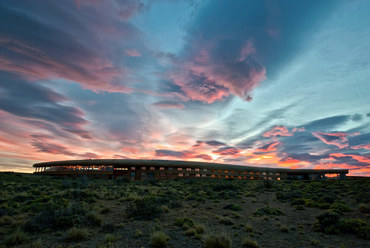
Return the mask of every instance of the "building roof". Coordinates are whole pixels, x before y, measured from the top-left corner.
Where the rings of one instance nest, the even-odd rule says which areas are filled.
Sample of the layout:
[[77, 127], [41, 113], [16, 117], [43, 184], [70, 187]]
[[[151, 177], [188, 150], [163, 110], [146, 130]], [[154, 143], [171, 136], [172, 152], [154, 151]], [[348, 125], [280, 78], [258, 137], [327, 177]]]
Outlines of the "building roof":
[[96, 165], [112, 165], [116, 167], [133, 166], [141, 166], [164, 167], [171, 167], [178, 168], [185, 167], [189, 168], [212, 169], [234, 170], [239, 171], [239, 170], [246, 171], [276, 172], [297, 173], [348, 173], [348, 169], [299, 169], [281, 168], [261, 167], [238, 165], [224, 164], [214, 163], [198, 162], [186, 161], [164, 160], [148, 160], [126, 159], [90, 159], [86, 160], [74, 160], [58, 161], [35, 163], [32, 167], [41, 167], [73, 165], [87, 166]]

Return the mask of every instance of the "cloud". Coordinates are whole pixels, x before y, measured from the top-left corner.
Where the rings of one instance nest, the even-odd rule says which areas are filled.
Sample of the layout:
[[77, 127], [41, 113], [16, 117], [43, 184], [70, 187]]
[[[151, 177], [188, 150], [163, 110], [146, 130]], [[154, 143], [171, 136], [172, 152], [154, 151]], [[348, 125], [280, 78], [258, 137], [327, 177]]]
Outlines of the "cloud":
[[153, 103], [154, 106], [165, 109], [182, 109], [186, 107], [182, 104], [182, 103], [166, 101], [161, 101], [163, 102], [159, 102]]
[[364, 117], [360, 114], [355, 114], [352, 116], [352, 120], [354, 121], [358, 121], [357, 122], [362, 120], [363, 118]]
[[[221, 1], [209, 1], [193, 19], [186, 36], [186, 44], [183, 50], [173, 62], [173, 67], [168, 70], [169, 79], [175, 84], [179, 86], [185, 95], [191, 100], [197, 100], [207, 103], [211, 103], [225, 99], [230, 95], [235, 95], [247, 101], [252, 99], [251, 93], [265, 79], [267, 75], [271, 75], [293, 57], [304, 41], [309, 39], [309, 33], [320, 23], [315, 21], [326, 15], [331, 9], [331, 3], [305, 2], [298, 6], [288, 1], [274, 1], [264, 2], [239, 0], [228, 3]], [[305, 22], [308, 16], [312, 22]]]
[[212, 157], [206, 154], [195, 154], [194, 152], [188, 151], [177, 151], [162, 149], [158, 150], [155, 150], [155, 156], [158, 157], [168, 157], [186, 159], [193, 159], [212, 160]]
[[128, 56], [133, 57], [140, 57], [141, 55], [137, 50], [133, 49], [128, 49], [126, 50], [125, 51], [125, 52]]
[[68, 156], [77, 156], [77, 153], [72, 152], [68, 150], [65, 146], [59, 144], [51, 143], [46, 143], [42, 141], [34, 141], [33, 140], [32, 145], [37, 148], [39, 152], [41, 152], [53, 154], [62, 154]]
[[327, 133], [321, 132], [314, 132], [311, 134], [325, 143], [329, 145], [334, 145], [341, 149], [347, 147], [348, 145], [348, 139], [347, 137], [358, 135], [358, 133], [351, 134], [342, 132]]
[[273, 142], [266, 144], [256, 149], [257, 152], [267, 152], [276, 151], [281, 144], [280, 142]]
[[308, 131], [331, 131], [338, 126], [346, 123], [351, 117], [350, 115], [337, 115], [339, 116], [334, 116], [316, 120], [304, 125], [304, 128]]
[[363, 149], [370, 150], [370, 144], [360, 144], [362, 145], [351, 146], [351, 149], [355, 149], [355, 150], [359, 149]]
[[77, 7], [73, 1], [66, 0], [62, 2], [51, 2], [47, 4], [43, 2], [31, 3], [27, 1], [17, 1], [5, 4], [0, 4], [0, 14], [3, 20], [0, 25], [2, 32], [0, 39], [0, 69], [21, 75], [29, 81], [61, 78], [79, 83], [85, 88], [100, 91], [132, 92], [131, 88], [126, 85], [130, 72], [129, 63], [116, 55], [126, 50], [132, 55], [139, 55], [133, 53], [134, 49], [128, 50], [134, 43], [138, 47], [145, 47], [139, 38], [140, 32], [134, 26], [122, 20], [121, 15], [126, 21], [134, 12], [142, 9], [139, 1], [128, 1], [118, 4], [114, 1], [103, 1], [94, 3], [87, 7]]
[[234, 147], [224, 147], [220, 148], [216, 150], [215, 150], [211, 152], [219, 155], [237, 155], [239, 154], [241, 150], [238, 149]]
[[272, 137], [287, 136], [291, 136], [294, 134], [288, 130], [287, 127], [283, 126], [274, 126], [268, 131], [262, 134], [263, 137], [271, 138]]
[[228, 146], [224, 143], [216, 140], [204, 141], [202, 141], [198, 140], [195, 145], [192, 146], [195, 147], [199, 147], [203, 145], [214, 146], [214, 147], [221, 146]]
[[66, 102], [68, 99], [60, 94], [50, 89], [35, 83], [27, 83], [20, 79], [16, 76], [8, 73], [0, 72], [0, 90], [3, 92], [0, 103], [0, 109], [12, 114], [35, 121], [40, 121], [57, 125], [60, 129], [79, 136], [86, 139], [91, 139], [91, 134], [83, 127], [89, 123], [84, 117], [84, 113], [81, 109], [74, 107], [63, 105], [60, 102]]

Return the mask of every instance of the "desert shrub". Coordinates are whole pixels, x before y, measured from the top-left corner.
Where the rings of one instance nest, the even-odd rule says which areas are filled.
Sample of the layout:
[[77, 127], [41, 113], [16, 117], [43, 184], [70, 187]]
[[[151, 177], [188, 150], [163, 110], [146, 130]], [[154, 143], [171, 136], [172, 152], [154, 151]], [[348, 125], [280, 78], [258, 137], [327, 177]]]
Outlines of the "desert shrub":
[[246, 193], [245, 197], [246, 196], [247, 197], [256, 197], [256, 194], [250, 192]]
[[365, 213], [370, 213], [370, 206], [369, 204], [361, 203], [358, 208], [360, 212]]
[[274, 215], [285, 215], [285, 213], [281, 210], [277, 208], [263, 207], [265, 208], [259, 208], [252, 214], [255, 216]]
[[245, 237], [247, 238], [244, 238], [242, 242], [242, 246], [246, 248], [259, 248], [259, 246], [257, 242], [253, 240], [249, 239], [251, 238]]
[[104, 238], [105, 243], [110, 244], [114, 243], [115, 241], [116, 243], [117, 237], [115, 235], [111, 234], [106, 234]]
[[342, 233], [350, 233], [364, 239], [370, 239], [370, 223], [364, 220], [360, 219], [346, 219], [339, 221], [338, 225], [339, 229]]
[[317, 222], [314, 225], [314, 230], [322, 232], [329, 234], [338, 234], [339, 232], [338, 226], [339, 222], [340, 216], [338, 213], [332, 212], [325, 212], [316, 217], [317, 218]]
[[184, 227], [182, 226], [187, 225], [189, 227], [193, 227], [194, 225], [194, 221], [191, 219], [187, 217], [182, 217], [184, 218], [178, 218], [175, 220], [175, 224], [178, 226]]
[[12, 246], [19, 245], [28, 241], [28, 236], [18, 228], [14, 232], [9, 235], [5, 237], [4, 242], [6, 246]]
[[135, 200], [134, 204], [130, 203], [128, 203], [128, 207], [126, 209], [126, 213], [128, 217], [132, 217], [136, 219], [145, 220], [150, 220], [160, 215], [162, 211], [161, 206], [162, 202], [159, 198], [150, 196], [148, 196], [143, 198]]
[[221, 234], [222, 235], [215, 236], [211, 235], [206, 237], [204, 244], [204, 248], [230, 248], [232, 247], [232, 243], [231, 239], [226, 236]]
[[316, 207], [317, 205], [317, 204], [314, 200], [310, 199], [304, 199], [305, 203], [303, 204], [307, 207]]
[[77, 241], [81, 241], [87, 239], [88, 235], [88, 231], [85, 229], [74, 227], [72, 227], [72, 228], [68, 230], [65, 237], [67, 241], [75, 242]]
[[143, 234], [141, 230], [140, 229], [136, 229], [135, 232], [134, 237], [137, 238], [142, 236]]
[[295, 205], [295, 209], [298, 210], [305, 210], [305, 207], [302, 205]]
[[277, 192], [276, 194], [276, 198], [281, 201], [284, 201], [289, 200], [295, 198], [301, 198], [302, 196], [302, 192], [299, 190], [290, 190], [292, 191], [284, 192]]
[[85, 222], [87, 226], [100, 226], [102, 222], [102, 219], [100, 215], [94, 211], [92, 211], [88, 213], [86, 217], [86, 221]]
[[291, 201], [291, 205], [305, 205], [305, 200], [302, 198], [296, 198]]
[[233, 204], [229, 204], [224, 207], [224, 209], [226, 209], [234, 211], [241, 211], [242, 209], [242, 207], [240, 205], [232, 203]]
[[159, 248], [166, 247], [170, 239], [170, 237], [168, 235], [161, 231], [156, 231], [158, 232], [154, 232], [151, 236], [151, 246], [157, 248]]
[[247, 224], [245, 228], [246, 230], [246, 232], [253, 232], [253, 227], [249, 224]]
[[80, 203], [75, 203], [66, 207], [55, 204], [51, 204], [47, 205], [44, 209], [33, 217], [30, 221], [26, 222], [25, 226], [25, 230], [29, 232], [41, 232], [47, 229], [58, 230], [65, 230], [74, 226], [80, 227], [85, 226], [96, 226], [100, 225], [101, 221], [93, 214], [88, 212], [84, 204]]
[[332, 194], [333, 195], [327, 194], [325, 194], [319, 198], [318, 201], [319, 203], [323, 204], [327, 203], [325, 204], [330, 204], [334, 203], [337, 198], [336, 196]]
[[232, 225], [233, 223], [233, 222], [230, 218], [221, 216], [217, 216], [217, 217], [219, 221], [219, 223], [226, 225]]
[[186, 235], [190, 236], [194, 236], [198, 233], [197, 232], [195, 228], [189, 228], [191, 229], [187, 229], [185, 232]]
[[199, 224], [195, 224], [194, 227], [195, 231], [196, 229], [197, 234], [204, 234], [205, 230], [205, 229], [204, 225]]
[[348, 205], [341, 203], [334, 203], [330, 205], [329, 209], [335, 212], [340, 213], [347, 212], [351, 211], [351, 209]]

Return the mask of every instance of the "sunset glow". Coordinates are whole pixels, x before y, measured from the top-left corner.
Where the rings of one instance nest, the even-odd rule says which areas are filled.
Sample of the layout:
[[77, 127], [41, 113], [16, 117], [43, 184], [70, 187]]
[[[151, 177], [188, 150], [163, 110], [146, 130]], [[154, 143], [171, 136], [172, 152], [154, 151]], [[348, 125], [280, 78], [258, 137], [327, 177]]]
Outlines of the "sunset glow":
[[75, 1], [34, 1], [18, 0], [0, 2], [0, 171], [33, 172], [32, 163], [44, 161], [82, 159], [157, 159], [197, 161], [268, 167], [327, 169], [334, 168], [350, 169], [349, 175], [370, 176], [370, 28], [370, 1], [310, 1], [256, 1], [252, 0], [222, 1], [205, 0], [185, 1], [143, 1], [139, 0]]

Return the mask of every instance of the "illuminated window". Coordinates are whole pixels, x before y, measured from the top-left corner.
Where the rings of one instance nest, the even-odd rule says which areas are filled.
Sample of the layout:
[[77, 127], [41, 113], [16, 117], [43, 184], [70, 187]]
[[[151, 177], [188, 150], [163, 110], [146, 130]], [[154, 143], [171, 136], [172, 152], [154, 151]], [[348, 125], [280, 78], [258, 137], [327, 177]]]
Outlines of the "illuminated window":
[[191, 171], [193, 169], [189, 168], [186, 168], [186, 171]]
[[199, 171], [199, 168], [195, 168], [195, 171]]
[[146, 167], [141, 167], [141, 170], [146, 170]]
[[177, 168], [178, 171], [182, 171], [182, 168]]
[[207, 175], [206, 174], [202, 174], [202, 177], [206, 177]]
[[164, 167], [160, 167], [160, 170], [164, 170]]
[[150, 170], [155, 170], [155, 167], [150, 167]]
[[200, 174], [195, 174], [195, 177], [200, 177]]
[[131, 167], [131, 170], [135, 170], [135, 167]]
[[183, 177], [183, 173], [178, 173], [179, 178], [180, 177]]

